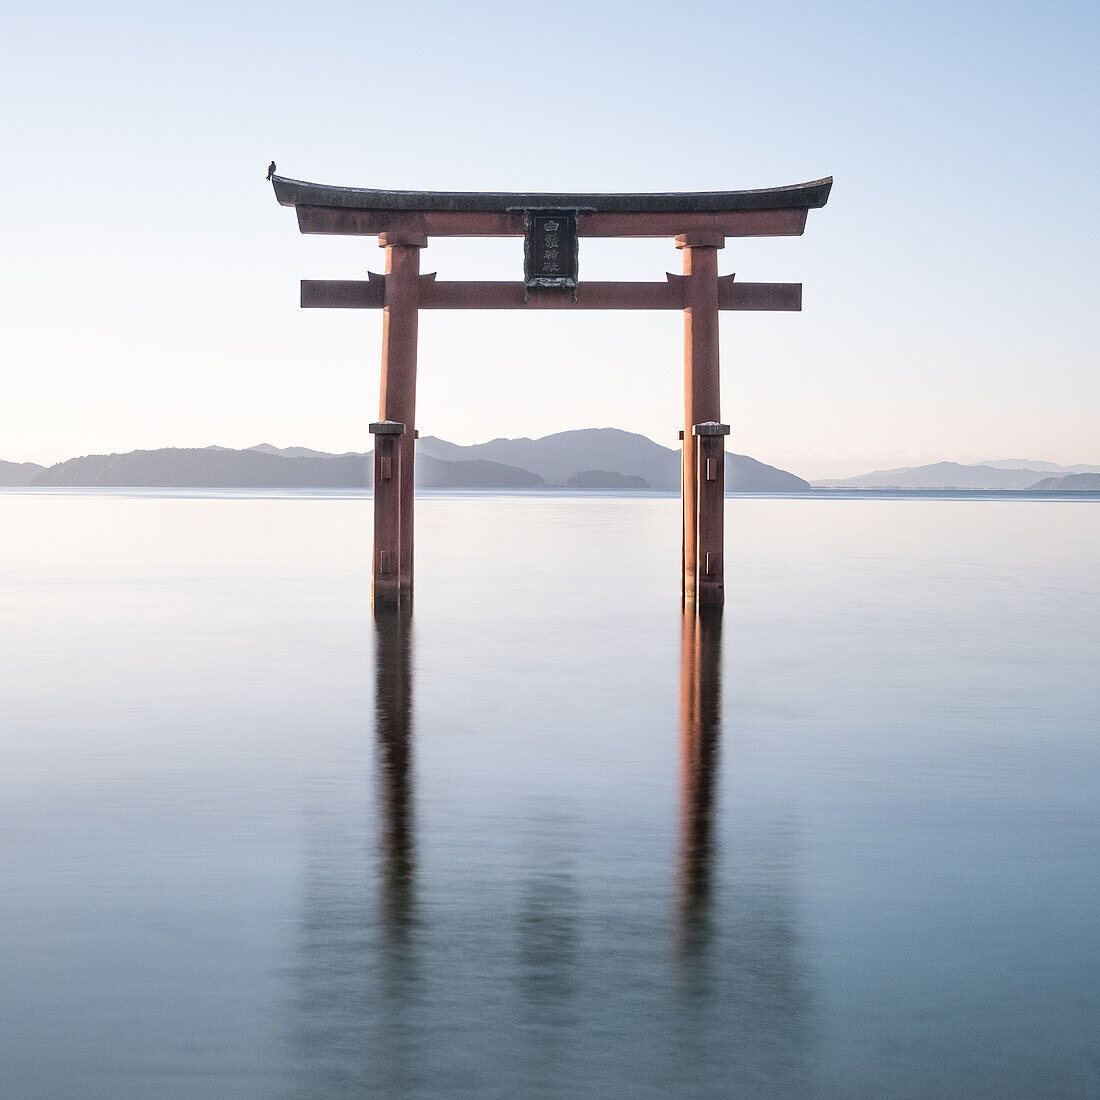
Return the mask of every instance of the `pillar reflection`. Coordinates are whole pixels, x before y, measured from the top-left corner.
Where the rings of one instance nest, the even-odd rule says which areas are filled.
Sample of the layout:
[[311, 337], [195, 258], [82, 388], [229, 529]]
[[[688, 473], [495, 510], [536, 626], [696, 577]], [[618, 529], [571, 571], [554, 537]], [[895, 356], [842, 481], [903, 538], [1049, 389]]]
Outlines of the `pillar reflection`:
[[414, 898], [415, 847], [413, 829], [412, 756], [412, 675], [411, 670], [412, 628], [410, 612], [403, 609], [375, 608], [376, 740], [380, 788], [381, 832], [381, 899], [384, 930], [396, 941], [405, 941], [410, 931]]
[[700, 608], [682, 615], [680, 683], [680, 752], [679, 767], [680, 789], [678, 875], [678, 929], [681, 949], [691, 952], [704, 944], [707, 937], [711, 880], [713, 803], [720, 731], [721, 606]]

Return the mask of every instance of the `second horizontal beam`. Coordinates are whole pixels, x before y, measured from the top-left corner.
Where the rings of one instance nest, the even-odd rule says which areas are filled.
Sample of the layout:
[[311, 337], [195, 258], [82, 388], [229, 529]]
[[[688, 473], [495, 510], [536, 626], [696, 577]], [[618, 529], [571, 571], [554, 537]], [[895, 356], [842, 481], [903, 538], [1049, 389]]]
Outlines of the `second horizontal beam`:
[[[684, 306], [684, 276], [669, 276], [666, 282], [582, 282], [574, 290], [527, 290], [522, 282], [439, 282], [432, 276], [422, 276], [419, 285], [418, 306], [422, 309], [556, 309], [623, 310], [682, 310]], [[802, 284], [797, 283], [758, 283], [736, 282], [731, 275], [718, 279], [718, 306], [720, 310], [745, 311], [801, 311]], [[303, 308], [383, 308], [386, 278], [373, 274], [370, 280], [301, 280], [301, 304]]]

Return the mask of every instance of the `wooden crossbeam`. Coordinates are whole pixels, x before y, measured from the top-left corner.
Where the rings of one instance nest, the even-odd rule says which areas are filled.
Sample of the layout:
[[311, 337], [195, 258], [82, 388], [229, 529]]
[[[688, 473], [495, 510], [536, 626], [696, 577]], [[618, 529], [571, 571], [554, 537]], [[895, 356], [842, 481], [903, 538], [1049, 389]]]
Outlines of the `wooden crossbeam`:
[[[384, 234], [409, 234], [427, 236], [523, 237], [526, 219], [522, 210], [510, 212], [435, 210], [427, 211], [381, 211], [336, 207], [298, 205], [296, 209], [300, 231], [306, 234], [373, 236]], [[662, 238], [697, 232], [711, 232], [733, 237], [784, 236], [800, 235], [805, 231], [807, 209], [764, 209], [756, 210], [674, 212], [666, 213], [601, 211], [577, 214], [577, 232], [580, 237]]]
[[720, 310], [751, 311], [802, 311], [802, 283], [775, 283], [725, 282], [719, 279], [718, 305]]
[[[419, 282], [418, 308], [427, 309], [681, 310], [685, 308], [684, 276], [669, 275], [665, 282], [581, 282], [574, 292], [555, 290], [527, 290], [522, 282], [437, 281], [434, 275], [423, 275]], [[731, 274], [718, 279], [718, 309], [729, 311], [801, 311], [802, 284], [737, 282]], [[369, 280], [301, 280], [301, 307], [306, 308], [342, 308], [381, 309], [385, 301], [385, 276], [371, 273]]]

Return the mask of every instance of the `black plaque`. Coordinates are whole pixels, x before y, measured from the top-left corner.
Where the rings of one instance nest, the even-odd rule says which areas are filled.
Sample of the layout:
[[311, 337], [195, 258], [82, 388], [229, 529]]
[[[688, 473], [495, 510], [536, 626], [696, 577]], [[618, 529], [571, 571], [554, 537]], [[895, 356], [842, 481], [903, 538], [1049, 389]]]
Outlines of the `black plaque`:
[[525, 284], [528, 289], [575, 289], [578, 277], [578, 244], [576, 211], [527, 211], [525, 222]]

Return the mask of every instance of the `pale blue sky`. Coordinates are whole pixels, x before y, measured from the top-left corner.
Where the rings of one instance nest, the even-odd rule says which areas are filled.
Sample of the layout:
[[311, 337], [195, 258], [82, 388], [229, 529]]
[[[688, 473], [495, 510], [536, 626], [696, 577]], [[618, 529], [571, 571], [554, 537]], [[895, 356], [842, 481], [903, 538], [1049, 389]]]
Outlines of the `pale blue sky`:
[[[1028, 457], [1100, 464], [1096, 205], [1100, 17], [1096, 4], [664, 4], [208, 3], [14, 4], [0, 17], [4, 235], [0, 458], [49, 462], [83, 453], [161, 446], [300, 444], [336, 450], [369, 448], [366, 423], [377, 415], [380, 318], [372, 312], [298, 310], [298, 279], [361, 277], [383, 259], [372, 240], [304, 238], [263, 179], [270, 158], [288, 176], [347, 185], [449, 189], [648, 190], [765, 187], [835, 175], [834, 195], [800, 239], [729, 241], [720, 268], [748, 280], [803, 281], [804, 313], [723, 317], [723, 416], [734, 426], [731, 448], [813, 477], [930, 460]], [[681, 412], [681, 320], [676, 314], [429, 314], [422, 317], [419, 430], [461, 442], [614, 424], [674, 445]], [[671, 242], [582, 242], [581, 277], [656, 279], [681, 263]], [[432, 242], [422, 262], [445, 277], [519, 278], [521, 242]]]

